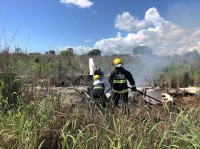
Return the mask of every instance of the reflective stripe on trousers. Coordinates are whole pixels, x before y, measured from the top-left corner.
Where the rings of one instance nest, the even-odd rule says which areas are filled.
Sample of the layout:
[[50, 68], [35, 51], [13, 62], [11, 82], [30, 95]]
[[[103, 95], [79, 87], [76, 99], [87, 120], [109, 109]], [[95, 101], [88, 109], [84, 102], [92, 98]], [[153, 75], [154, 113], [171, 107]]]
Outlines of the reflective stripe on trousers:
[[120, 91], [118, 91], [113, 89], [112, 88], [113, 92], [118, 93], [124, 93], [128, 92], [128, 89], [127, 89]]

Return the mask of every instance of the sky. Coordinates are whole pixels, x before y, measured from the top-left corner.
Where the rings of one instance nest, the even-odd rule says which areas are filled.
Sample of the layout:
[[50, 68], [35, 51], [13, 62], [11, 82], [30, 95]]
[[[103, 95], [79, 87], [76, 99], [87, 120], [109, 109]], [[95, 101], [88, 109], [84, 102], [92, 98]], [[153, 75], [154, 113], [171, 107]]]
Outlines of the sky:
[[19, 48], [24, 52], [31, 53], [35, 52], [44, 53], [50, 50], [54, 50], [58, 53], [69, 48], [73, 48], [76, 54], [85, 54], [94, 49], [100, 49], [103, 54], [127, 54], [132, 53], [133, 48], [139, 46], [147, 46], [151, 48], [155, 54], [162, 56], [164, 55], [183, 54], [186, 52], [196, 50], [200, 51], [200, 16], [199, 14], [200, 0], [0, 0], [0, 46], [1, 50], [8, 47], [12, 53], [16, 47]]

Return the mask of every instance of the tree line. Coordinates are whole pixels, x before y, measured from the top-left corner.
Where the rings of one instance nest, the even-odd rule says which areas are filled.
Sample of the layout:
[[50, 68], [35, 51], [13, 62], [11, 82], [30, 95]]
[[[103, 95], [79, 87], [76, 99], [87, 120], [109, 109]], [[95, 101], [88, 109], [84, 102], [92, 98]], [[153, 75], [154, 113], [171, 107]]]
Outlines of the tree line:
[[[149, 48], [151, 47], [145, 46], [137, 46], [133, 48], [131, 52], [132, 52], [133, 55], [138, 56], [156, 56], [156, 54], [154, 54], [153, 49]], [[59, 55], [64, 56], [69, 56], [76, 55], [73, 48], [68, 48], [64, 50], [59, 53]], [[82, 55], [93, 56], [101, 56], [102, 53], [100, 49], [92, 49], [92, 50], [85, 54]], [[192, 51], [190, 51], [184, 54], [186, 56], [195, 56], [193, 57], [199, 56], [199, 52], [195, 49]], [[23, 50], [21, 48], [17, 47], [13, 53], [14, 54], [21, 55], [25, 54], [25, 53], [21, 51]], [[46, 50], [45, 54], [50, 55], [56, 55], [56, 51], [52, 49], [51, 49], [47, 51]], [[29, 53], [29, 55], [42, 55], [41, 53], [37, 52], [33, 53]], [[122, 54], [119, 55], [127, 55], [122, 53]], [[180, 56], [178, 55], [177, 55], [178, 57]], [[112, 54], [115, 55], [117, 54]]]

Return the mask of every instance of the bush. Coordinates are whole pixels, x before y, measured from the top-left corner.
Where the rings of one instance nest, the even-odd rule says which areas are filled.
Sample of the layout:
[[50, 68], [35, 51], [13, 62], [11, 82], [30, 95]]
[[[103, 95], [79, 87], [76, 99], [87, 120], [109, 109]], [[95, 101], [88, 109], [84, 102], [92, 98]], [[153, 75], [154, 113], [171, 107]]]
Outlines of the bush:
[[13, 73], [0, 73], [0, 95], [1, 99], [6, 99], [9, 105], [10, 104], [15, 104], [17, 103], [17, 99], [20, 94], [21, 96], [20, 89], [20, 83], [15, 74]]

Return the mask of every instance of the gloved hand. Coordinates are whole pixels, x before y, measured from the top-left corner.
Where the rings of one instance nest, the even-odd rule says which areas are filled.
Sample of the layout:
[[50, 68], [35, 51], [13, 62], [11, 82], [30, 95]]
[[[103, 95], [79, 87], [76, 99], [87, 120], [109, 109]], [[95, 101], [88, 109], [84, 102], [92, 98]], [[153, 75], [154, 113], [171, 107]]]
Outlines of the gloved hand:
[[137, 91], [136, 87], [133, 87], [132, 86], [131, 91]]

